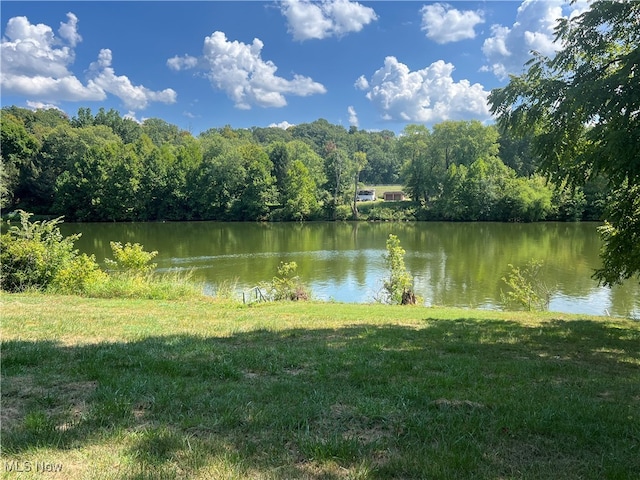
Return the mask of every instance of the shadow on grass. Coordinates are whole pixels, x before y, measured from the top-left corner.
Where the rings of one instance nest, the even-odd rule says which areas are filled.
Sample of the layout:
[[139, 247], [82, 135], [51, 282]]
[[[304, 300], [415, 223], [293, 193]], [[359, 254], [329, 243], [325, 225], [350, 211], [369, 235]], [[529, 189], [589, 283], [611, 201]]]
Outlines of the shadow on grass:
[[51, 342], [7, 341], [2, 344], [2, 451], [12, 459], [43, 448], [64, 451], [108, 443], [119, 452], [119, 469], [111, 478], [257, 477], [282, 478], [441, 478], [552, 477], [563, 471], [563, 478], [629, 478], [640, 469], [640, 347], [640, 331], [592, 321], [554, 321], [543, 327], [527, 327], [515, 322], [471, 319], [445, 320], [425, 319], [420, 327], [356, 325], [339, 329], [256, 330], [225, 337], [172, 336], [147, 338], [134, 342], [68, 346]]

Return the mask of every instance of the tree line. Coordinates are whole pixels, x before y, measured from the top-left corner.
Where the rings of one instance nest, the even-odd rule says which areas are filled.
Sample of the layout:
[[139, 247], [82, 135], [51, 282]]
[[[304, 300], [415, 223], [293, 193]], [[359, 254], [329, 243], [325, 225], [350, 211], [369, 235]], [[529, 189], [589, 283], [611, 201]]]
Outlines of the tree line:
[[485, 126], [478, 122], [444, 122], [429, 128], [409, 124], [398, 137], [389, 131], [369, 132], [333, 125], [323, 119], [289, 128], [211, 129], [195, 137], [159, 119], [147, 119], [142, 125], [103, 108], [94, 116], [88, 108], [81, 108], [72, 120], [57, 110], [31, 111], [11, 106], [1, 110], [0, 208], [21, 208], [38, 213], [64, 215], [70, 220], [292, 220], [340, 218], [351, 201], [351, 218], [359, 218], [355, 195], [359, 183], [403, 183], [413, 202], [403, 218], [428, 219], [528, 221], [551, 219], [605, 219], [601, 228], [603, 265], [594, 276], [608, 286], [632, 277], [640, 278], [640, 100], [637, 87], [640, 70], [640, 2], [596, 0], [576, 18], [560, 19], [555, 28], [556, 54], [550, 58], [535, 51], [523, 74], [511, 76], [507, 86], [493, 90], [488, 99], [497, 126]]
[[236, 129], [229, 126], [209, 129], [196, 136], [160, 119], [152, 118], [139, 123], [110, 110], [101, 109], [94, 115], [89, 108], [80, 108], [72, 119], [56, 109], [34, 111], [13, 106], [1, 109], [1, 168], [0, 203], [4, 212], [19, 209], [44, 215], [64, 216], [67, 221], [148, 221], [165, 220], [276, 221], [329, 220], [339, 218], [359, 218], [354, 193], [362, 185], [401, 184], [411, 200], [405, 205], [411, 217], [420, 220], [474, 220], [521, 221], [599, 219], [607, 194], [606, 183], [596, 177], [586, 184], [567, 189], [554, 186], [538, 173], [540, 161], [531, 148], [532, 138], [514, 136], [476, 121], [446, 121], [429, 129], [420, 125], [408, 125], [400, 135], [388, 130], [370, 132], [331, 124], [324, 119], [283, 129], [277, 127]]

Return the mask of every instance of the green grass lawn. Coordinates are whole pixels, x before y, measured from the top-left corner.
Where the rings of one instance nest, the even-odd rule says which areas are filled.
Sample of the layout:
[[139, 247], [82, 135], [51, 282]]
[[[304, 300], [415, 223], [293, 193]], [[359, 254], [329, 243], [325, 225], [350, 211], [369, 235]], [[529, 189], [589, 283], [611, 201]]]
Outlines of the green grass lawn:
[[123, 479], [338, 479], [346, 478], [459, 479], [638, 479], [640, 474], [640, 323], [621, 319], [550, 314], [511, 313], [455, 309], [321, 303], [275, 303], [246, 306], [203, 299], [184, 301], [111, 300], [39, 295], [2, 295], [2, 478]]
[[386, 185], [375, 185], [364, 188], [375, 189], [377, 198], [382, 199], [384, 192], [397, 191], [403, 191], [404, 189], [403, 185], [399, 184], [390, 184]]

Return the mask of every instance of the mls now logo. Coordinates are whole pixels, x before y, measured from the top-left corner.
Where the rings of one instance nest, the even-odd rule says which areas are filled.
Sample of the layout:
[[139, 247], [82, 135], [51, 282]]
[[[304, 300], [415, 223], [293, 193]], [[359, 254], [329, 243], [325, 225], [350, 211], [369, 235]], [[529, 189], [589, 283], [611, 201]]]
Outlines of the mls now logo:
[[62, 464], [42, 461], [21, 461], [13, 460], [13, 461], [4, 461], [4, 468], [5, 472], [13, 472], [17, 473], [28, 472], [51, 473], [62, 471]]

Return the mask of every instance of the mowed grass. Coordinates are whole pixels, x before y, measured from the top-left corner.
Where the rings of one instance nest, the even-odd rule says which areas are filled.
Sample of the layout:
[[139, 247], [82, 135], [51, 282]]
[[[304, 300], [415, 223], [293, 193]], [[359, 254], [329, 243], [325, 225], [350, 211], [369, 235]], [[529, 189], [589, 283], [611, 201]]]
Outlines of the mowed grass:
[[186, 301], [88, 299], [70, 296], [2, 295], [2, 477], [19, 478], [110, 479], [380, 479], [511, 479], [638, 479], [640, 474], [640, 322], [609, 318], [413, 307], [311, 303], [276, 303], [245, 306], [202, 298]]
[[385, 192], [400, 191], [404, 191], [404, 186], [400, 184], [389, 184], [385, 185], [376, 185], [364, 187], [362, 188], [375, 189], [377, 198], [382, 199]]

